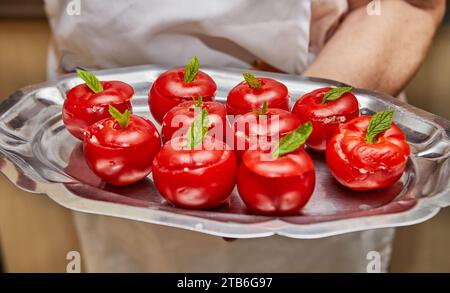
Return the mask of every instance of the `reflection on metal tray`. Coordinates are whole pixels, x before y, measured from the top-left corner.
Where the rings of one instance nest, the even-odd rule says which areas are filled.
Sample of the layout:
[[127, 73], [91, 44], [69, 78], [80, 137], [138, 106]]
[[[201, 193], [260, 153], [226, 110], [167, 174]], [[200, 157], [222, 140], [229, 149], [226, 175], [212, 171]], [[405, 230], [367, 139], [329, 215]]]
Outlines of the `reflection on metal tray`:
[[[437, 214], [440, 208], [450, 205], [450, 183], [449, 179], [450, 165], [450, 122], [444, 119], [378, 93], [362, 90], [355, 90], [363, 114], [389, 109], [396, 110], [395, 121], [405, 131], [412, 153], [404, 175], [395, 185], [382, 190], [367, 192], [353, 192], [339, 185], [331, 176], [321, 155], [312, 154], [317, 174], [316, 188], [310, 201], [298, 216], [276, 218], [249, 214], [235, 190], [228, 203], [217, 209], [209, 211], [193, 211], [176, 208], [168, 204], [157, 192], [150, 176], [145, 180], [127, 187], [117, 187], [106, 185], [89, 170], [83, 158], [81, 144], [67, 132], [61, 120], [61, 107], [67, 90], [82, 81], [76, 77], [67, 75], [57, 82], [31, 86], [18, 91], [6, 99], [0, 106], [0, 170], [19, 187], [35, 193], [44, 193], [58, 203], [72, 210], [124, 218], [192, 230], [225, 237], [246, 238], [269, 236], [275, 234], [296, 238], [318, 238], [349, 232], [376, 228], [402, 226], [422, 222]], [[134, 113], [151, 118], [147, 103], [147, 94], [152, 82], [165, 68], [154, 66], [141, 66], [95, 72], [103, 80], [121, 80], [129, 83], [135, 88]], [[331, 81], [263, 72], [254, 72], [260, 76], [272, 77], [286, 84], [293, 99], [318, 87], [340, 84]], [[228, 91], [243, 78], [239, 69], [205, 69], [214, 79], [218, 85], [217, 100], [224, 101]]]

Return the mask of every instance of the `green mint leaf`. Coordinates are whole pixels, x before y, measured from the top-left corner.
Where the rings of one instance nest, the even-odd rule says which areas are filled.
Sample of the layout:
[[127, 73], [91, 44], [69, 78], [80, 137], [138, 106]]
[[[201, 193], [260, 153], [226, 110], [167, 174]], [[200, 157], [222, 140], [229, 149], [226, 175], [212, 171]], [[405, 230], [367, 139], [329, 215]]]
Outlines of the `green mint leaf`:
[[372, 117], [369, 123], [366, 134], [366, 142], [370, 144], [375, 142], [374, 141], [377, 136], [390, 128], [393, 122], [394, 110], [384, 110], [386, 111], [379, 112], [372, 116]]
[[111, 105], [109, 105], [109, 112], [112, 117], [116, 120], [123, 129], [127, 127], [129, 123], [131, 113], [127, 108], [124, 113], [120, 113], [120, 112], [118, 109]]
[[264, 115], [266, 115], [268, 110], [268, 107], [267, 102], [265, 102], [261, 105], [263, 106], [259, 109], [260, 108], [255, 108], [251, 111], [255, 114], [259, 116]]
[[261, 109], [261, 115], [265, 115], [267, 114], [268, 106], [267, 102], [264, 102]]
[[243, 73], [243, 76], [245, 80], [250, 87], [250, 88], [255, 89], [259, 89], [262, 85], [261, 83], [253, 74], [249, 73]]
[[321, 104], [325, 104], [328, 101], [333, 101], [338, 99], [345, 93], [349, 92], [354, 88], [350, 87], [337, 87], [330, 90], [324, 94]]
[[295, 130], [280, 139], [278, 145], [272, 153], [272, 158], [276, 159], [286, 154], [296, 151], [299, 147], [303, 145], [312, 133], [313, 129], [312, 123], [310, 121], [303, 124]]
[[78, 69], [76, 70], [77, 74], [86, 84], [94, 93], [98, 93], [103, 91], [103, 87], [102, 85], [96, 76], [92, 73], [84, 70]]
[[200, 107], [201, 109], [203, 101], [202, 96], [198, 96], [197, 101], [193, 96], [194, 106], [195, 107]]
[[184, 81], [184, 82], [188, 83], [192, 82], [195, 78], [199, 70], [199, 61], [196, 55], [193, 58], [189, 60], [185, 68]]
[[187, 135], [188, 141], [188, 145], [190, 149], [195, 149], [203, 144], [204, 138], [208, 131], [209, 127], [208, 110], [196, 107], [194, 120], [189, 129]]

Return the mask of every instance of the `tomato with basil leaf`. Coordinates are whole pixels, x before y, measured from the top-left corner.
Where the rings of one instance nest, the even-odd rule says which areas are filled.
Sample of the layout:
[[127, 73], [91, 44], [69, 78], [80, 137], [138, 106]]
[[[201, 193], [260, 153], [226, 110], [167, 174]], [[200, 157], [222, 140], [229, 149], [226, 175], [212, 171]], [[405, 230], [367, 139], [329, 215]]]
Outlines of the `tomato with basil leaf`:
[[312, 122], [307, 122], [280, 139], [277, 146], [272, 150], [247, 150], [242, 157], [242, 162], [239, 169], [237, 181], [237, 187], [240, 195], [246, 205], [251, 212], [258, 214], [277, 216], [295, 215], [304, 207], [309, 200], [314, 190], [315, 182], [315, 172], [312, 160], [302, 147], [313, 130]]
[[240, 83], [231, 90], [228, 95], [226, 104], [227, 108], [227, 114], [232, 115], [245, 114], [252, 111], [253, 109], [262, 107], [263, 103], [266, 102], [269, 108], [277, 108], [289, 111], [289, 95], [287, 87], [283, 84], [271, 78], [256, 77], [250, 73], [243, 73], [244, 81]]
[[298, 128], [301, 124], [300, 120], [293, 114], [285, 110], [274, 108], [268, 108], [267, 103], [265, 101], [260, 109], [256, 108], [251, 112], [239, 116], [233, 123], [234, 147], [239, 158], [241, 157], [245, 150], [270, 147], [273, 142], [277, 141], [284, 136]]
[[153, 162], [153, 177], [156, 188], [167, 201], [176, 206], [188, 209], [208, 209], [217, 207], [227, 201], [235, 185], [237, 166], [235, 154], [231, 148], [222, 141], [207, 135], [210, 124], [208, 117], [208, 110], [199, 108], [186, 136], [178, 136], [167, 142], [155, 158]]
[[148, 100], [150, 111], [157, 122], [161, 124], [164, 116], [168, 111], [182, 102], [189, 101], [194, 97], [202, 96], [204, 101], [214, 101], [214, 98], [217, 87], [215, 82], [209, 75], [204, 72], [199, 70], [199, 60], [195, 55], [187, 64], [185, 68], [178, 68], [166, 71], [159, 76], [154, 82], [151, 88], [148, 96]]
[[204, 102], [201, 96], [196, 100], [188, 101], [180, 104], [171, 109], [164, 117], [162, 124], [162, 129], [161, 131], [163, 143], [165, 143], [174, 137], [186, 135], [190, 126], [194, 120], [195, 113], [202, 109], [208, 110], [209, 130], [210, 135], [220, 140], [226, 141], [226, 135], [228, 127], [228, 124], [226, 116], [226, 109], [223, 104], [216, 102]]
[[344, 124], [340, 125], [334, 136], [329, 140], [326, 153], [326, 157], [327, 163], [332, 174], [342, 185], [354, 190], [373, 190], [393, 185], [403, 174], [410, 152], [405, 135], [398, 126], [393, 123], [394, 110], [387, 110], [378, 113], [372, 116], [363, 116], [352, 120]]
[[161, 146], [161, 142], [160, 137], [155, 126], [147, 119], [133, 114], [127, 109], [123, 114], [113, 106], [109, 105], [109, 112], [112, 117], [104, 119], [95, 123], [87, 128], [84, 140], [83, 150], [88, 165], [93, 172], [105, 182], [115, 185], [128, 185], [139, 181], [143, 179], [151, 172], [153, 160]]
[[338, 126], [339, 125], [359, 116], [359, 106], [356, 98], [351, 92], [353, 87], [340, 87], [332, 88], [328, 87], [315, 90], [303, 96], [296, 101], [292, 111], [302, 122], [311, 121], [313, 124], [314, 130], [307, 142], [307, 146], [316, 151], [325, 152], [327, 140], [331, 137]]
[[129, 85], [123, 82], [117, 81], [99, 81], [97, 77], [92, 73], [82, 70], [77, 70], [77, 74], [85, 83], [75, 86], [67, 92], [62, 112], [62, 119], [67, 130], [78, 139], [83, 140], [85, 129], [96, 122], [106, 118], [110, 117], [108, 110], [109, 105], [116, 107], [119, 111], [132, 110], [131, 99], [134, 94], [133, 88]]

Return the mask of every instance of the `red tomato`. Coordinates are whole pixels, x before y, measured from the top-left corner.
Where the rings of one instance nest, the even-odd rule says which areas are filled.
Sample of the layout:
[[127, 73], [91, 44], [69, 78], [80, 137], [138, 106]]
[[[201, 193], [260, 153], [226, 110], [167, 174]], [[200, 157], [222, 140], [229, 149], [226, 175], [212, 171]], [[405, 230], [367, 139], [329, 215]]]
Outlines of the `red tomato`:
[[376, 141], [370, 144], [366, 142], [366, 133], [371, 117], [369, 116], [362, 116], [339, 126], [334, 136], [329, 140], [326, 152], [326, 157], [327, 163], [332, 174], [342, 185], [354, 190], [371, 190], [389, 186], [395, 183], [401, 176], [404, 170], [410, 151], [403, 132], [394, 124], [387, 130], [379, 135]]
[[187, 146], [187, 139], [184, 137], [176, 137], [164, 145], [153, 162], [153, 167], [152, 172], [155, 185], [164, 198], [174, 205], [184, 208], [191, 209], [206, 209], [218, 207], [228, 199], [234, 187], [237, 168], [237, 163], [234, 153], [224, 142], [207, 136], [204, 140], [203, 146], [198, 149], [189, 149]]
[[321, 104], [322, 100], [325, 93], [332, 89], [328, 87], [315, 90], [303, 96], [297, 100], [292, 110], [292, 112], [303, 122], [312, 121], [314, 129], [306, 144], [312, 149], [316, 151], [323, 152], [325, 151], [327, 141], [333, 134], [339, 124], [344, 123], [359, 116], [359, 108], [357, 99], [352, 93], [348, 92], [343, 94], [339, 99]]
[[241, 197], [250, 211], [259, 214], [278, 216], [292, 215], [297, 214], [310, 198], [313, 192], [315, 184], [315, 173], [312, 160], [302, 147], [297, 150], [276, 159], [271, 159], [270, 153], [259, 150], [249, 150], [244, 153], [239, 170], [237, 181], [237, 187]]
[[253, 88], [245, 81], [241, 82], [230, 91], [227, 98], [227, 115], [233, 115], [244, 114], [250, 112], [256, 108], [260, 108], [265, 101], [269, 108], [278, 108], [289, 111], [289, 96], [287, 87], [283, 84], [271, 78], [256, 78], [262, 85], [258, 88]]
[[100, 121], [94, 124], [87, 129], [84, 141], [84, 152], [87, 163], [94, 173], [108, 183], [115, 185], [126, 185], [134, 183], [143, 179], [151, 172], [152, 162], [161, 146], [160, 137], [154, 125], [149, 120], [135, 115], [131, 115], [129, 124], [126, 128], [122, 128], [117, 121], [111, 117]]
[[68, 92], [63, 106], [62, 117], [64, 124], [70, 133], [79, 139], [83, 140], [84, 136], [84, 130], [88, 127], [96, 122], [109, 117], [108, 106], [112, 105], [120, 111], [123, 112], [127, 109], [131, 111], [132, 108], [130, 100], [134, 94], [133, 88], [128, 84], [118, 81], [101, 81], [104, 91], [95, 94], [86, 84], [81, 84], [74, 87]]
[[[171, 109], [164, 117], [162, 124], [162, 135], [163, 143], [165, 143], [174, 137], [180, 136], [186, 134], [194, 119], [195, 111], [195, 106], [199, 103], [196, 101], [191, 101], [187, 102], [184, 102]], [[226, 111], [225, 106], [217, 102], [201, 102], [201, 109], [206, 109], [208, 112], [208, 118], [210, 123], [209, 132], [210, 134], [215, 133], [215, 137], [220, 140], [226, 141], [227, 126]]]
[[153, 84], [149, 93], [148, 100], [151, 113], [157, 122], [161, 124], [164, 116], [168, 111], [182, 102], [189, 101], [194, 97], [202, 96], [204, 101], [214, 101], [214, 97], [217, 87], [212, 78], [207, 74], [201, 71], [198, 72], [194, 80], [188, 83], [184, 82], [185, 67], [171, 70], [165, 72], [158, 77]]
[[270, 147], [270, 143], [276, 140], [298, 128], [301, 124], [300, 120], [293, 114], [285, 110], [274, 108], [270, 108], [264, 116], [254, 112], [247, 113], [238, 117], [233, 124], [234, 142], [234, 148], [239, 158], [242, 156], [245, 150], [252, 149]]

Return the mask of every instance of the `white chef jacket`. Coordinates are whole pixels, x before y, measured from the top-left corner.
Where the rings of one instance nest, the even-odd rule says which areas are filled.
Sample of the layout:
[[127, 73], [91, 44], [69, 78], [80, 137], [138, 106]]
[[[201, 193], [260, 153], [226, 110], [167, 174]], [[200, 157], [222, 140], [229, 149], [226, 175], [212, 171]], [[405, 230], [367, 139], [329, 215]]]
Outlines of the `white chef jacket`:
[[[46, 0], [46, 8], [53, 34], [49, 63], [49, 77], [55, 76], [56, 72], [71, 71], [77, 66], [92, 68], [110, 68], [152, 63], [173, 66], [182, 65], [194, 55], [198, 55], [202, 65], [225, 66], [248, 68], [259, 59], [287, 73], [302, 74], [313, 55], [318, 53], [339, 23], [348, 8], [347, 0], [286, 0], [282, 1], [264, 0], [122, 0], [71, 0], [64, 1]], [[190, 231], [104, 216], [74, 213], [85, 263], [86, 271], [119, 272], [329, 272], [365, 272], [368, 264], [367, 255], [371, 250], [381, 253], [381, 270], [385, 271], [389, 263], [391, 243], [394, 233], [392, 229], [373, 230], [314, 240], [298, 240], [275, 236], [266, 238], [240, 240], [229, 242], [217, 237]]]

